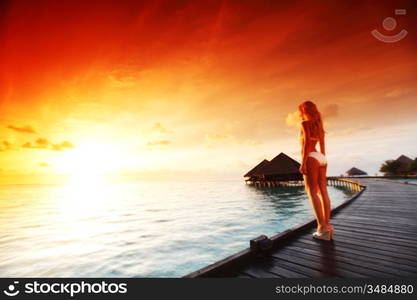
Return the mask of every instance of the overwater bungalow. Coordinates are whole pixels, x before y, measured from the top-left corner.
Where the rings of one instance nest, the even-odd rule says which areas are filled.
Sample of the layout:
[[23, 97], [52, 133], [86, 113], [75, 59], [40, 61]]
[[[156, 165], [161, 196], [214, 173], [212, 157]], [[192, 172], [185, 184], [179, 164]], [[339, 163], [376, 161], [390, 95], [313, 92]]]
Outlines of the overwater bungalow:
[[352, 167], [352, 168], [347, 171], [346, 170], [346, 175], [349, 176], [364, 176], [369, 175], [366, 172], [359, 169], [355, 167]]
[[247, 173], [243, 176], [249, 178], [254, 177], [261, 178], [262, 176], [262, 168], [264, 168], [268, 163], [269, 165], [270, 161], [266, 159], [265, 159], [262, 161]]
[[265, 159], [243, 176], [246, 178], [246, 183], [264, 186], [272, 186], [279, 185], [285, 183], [286, 185], [291, 182], [302, 181], [302, 175], [299, 171], [300, 163], [283, 153], [281, 153], [270, 161]]
[[400, 155], [395, 161], [399, 163], [399, 166], [397, 170], [398, 173], [405, 173], [409, 170], [408, 169], [413, 161], [412, 159], [404, 155]]

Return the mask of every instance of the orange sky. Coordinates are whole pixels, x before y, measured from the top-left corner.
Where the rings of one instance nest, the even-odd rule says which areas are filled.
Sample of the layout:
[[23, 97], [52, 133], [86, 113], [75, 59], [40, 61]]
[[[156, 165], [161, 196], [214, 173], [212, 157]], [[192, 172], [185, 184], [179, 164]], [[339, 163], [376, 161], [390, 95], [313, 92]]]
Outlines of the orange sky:
[[[85, 173], [90, 167], [104, 173], [154, 174], [184, 172], [196, 174], [226, 174], [238, 177], [263, 158], [271, 158], [282, 151], [299, 160], [298, 129], [290, 120], [299, 102], [308, 99], [315, 101], [325, 116], [329, 159], [329, 173], [338, 175], [354, 165], [374, 175], [382, 161], [405, 154], [413, 158], [417, 155], [416, 131], [417, 87], [417, 31], [416, 5], [410, 1], [373, 1], [86, 1], [3, 1], [1, 5], [0, 94], [0, 182], [15, 182], [67, 173]], [[397, 43], [384, 43], [375, 39], [370, 33], [374, 28], [387, 35], [406, 29], [409, 35]], [[392, 16], [398, 21], [397, 28], [390, 33], [382, 27], [382, 19]], [[394, 16], [394, 9], [407, 9], [406, 16]]]

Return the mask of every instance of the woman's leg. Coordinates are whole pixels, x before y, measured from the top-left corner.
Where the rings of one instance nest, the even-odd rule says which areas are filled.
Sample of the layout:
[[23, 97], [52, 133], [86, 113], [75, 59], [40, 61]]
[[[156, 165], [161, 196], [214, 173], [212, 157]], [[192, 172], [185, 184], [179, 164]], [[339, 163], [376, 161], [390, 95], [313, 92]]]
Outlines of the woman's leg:
[[325, 216], [324, 215], [322, 202], [318, 194], [319, 189], [318, 185], [319, 169], [320, 168], [319, 163], [315, 158], [309, 157], [307, 160], [307, 172], [304, 176], [305, 187], [310, 200], [311, 205], [315, 214], [317, 222], [317, 230], [320, 232], [325, 228], [326, 224]]
[[320, 166], [319, 169], [318, 183], [319, 187], [319, 193], [321, 198], [322, 206], [324, 217], [324, 225], [325, 227], [329, 227], [330, 213], [331, 209], [330, 200], [327, 189], [327, 179], [326, 175], [327, 171], [327, 165], [325, 166]]

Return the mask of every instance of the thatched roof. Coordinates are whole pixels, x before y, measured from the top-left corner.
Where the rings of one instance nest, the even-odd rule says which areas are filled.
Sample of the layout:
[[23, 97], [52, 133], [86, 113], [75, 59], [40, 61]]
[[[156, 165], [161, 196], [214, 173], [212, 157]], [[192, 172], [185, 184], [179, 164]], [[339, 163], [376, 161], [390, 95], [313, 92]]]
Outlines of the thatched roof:
[[367, 173], [355, 167], [352, 168], [347, 171], [346, 170], [346, 174], [351, 175], [349, 176], [354, 175], [367, 175]]
[[261, 170], [264, 175], [280, 175], [295, 174], [299, 174], [299, 172], [300, 164], [295, 160], [285, 154], [281, 152], [281, 153], [274, 158]]
[[300, 164], [296, 161], [285, 154], [281, 153], [270, 161], [264, 160], [245, 175], [243, 177], [247, 177], [259, 175], [283, 175], [300, 174], [299, 171]]
[[397, 161], [399, 164], [399, 166], [397, 170], [399, 172], [406, 172], [413, 161], [412, 159], [404, 155], [402, 155], [396, 159], [396, 163]]
[[269, 162], [267, 159], [265, 159], [257, 165], [246, 174], [245, 173], [244, 177], [250, 177], [252, 176], [261, 174], [260, 171], [262, 168], [266, 166]]
[[412, 163], [413, 161], [412, 159], [404, 155], [402, 155], [396, 159], [396, 161], [401, 163], [402, 164], [408, 165]]

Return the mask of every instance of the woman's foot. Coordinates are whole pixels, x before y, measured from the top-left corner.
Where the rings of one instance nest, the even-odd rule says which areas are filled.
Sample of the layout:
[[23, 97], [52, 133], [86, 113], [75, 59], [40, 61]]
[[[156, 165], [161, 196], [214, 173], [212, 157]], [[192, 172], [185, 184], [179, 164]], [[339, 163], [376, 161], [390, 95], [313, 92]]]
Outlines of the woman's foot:
[[324, 229], [319, 227], [317, 231], [312, 235], [313, 238], [323, 240], [332, 240], [333, 238], [333, 227], [330, 225], [329, 225], [324, 228]]

